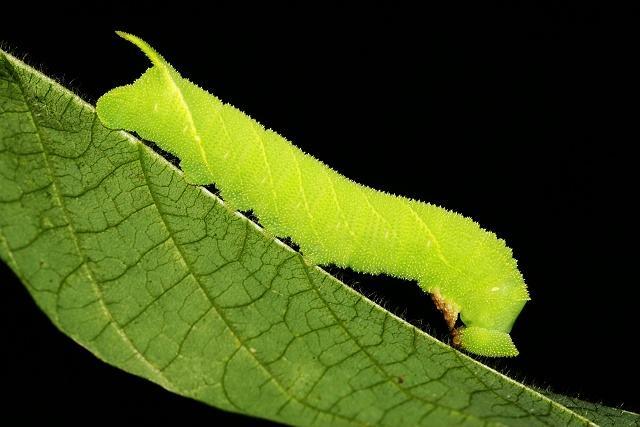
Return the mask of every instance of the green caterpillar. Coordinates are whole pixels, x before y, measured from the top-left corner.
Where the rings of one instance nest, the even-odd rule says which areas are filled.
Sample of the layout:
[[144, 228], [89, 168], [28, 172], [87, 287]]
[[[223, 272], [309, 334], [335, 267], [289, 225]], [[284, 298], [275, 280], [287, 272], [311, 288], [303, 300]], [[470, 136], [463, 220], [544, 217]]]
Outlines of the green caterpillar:
[[[516, 356], [518, 352], [509, 334], [513, 324], [529, 297], [526, 286], [510, 250], [505, 243], [470, 219], [437, 206], [381, 192], [353, 182], [297, 148], [284, 138], [185, 79], [151, 47], [137, 36], [118, 32], [120, 36], [137, 45], [150, 59], [153, 65], [135, 83], [112, 89], [98, 100], [97, 111], [102, 123], [111, 128], [132, 130], [178, 157], [186, 178], [190, 183], [200, 185], [216, 183], [226, 201], [239, 210], [253, 210], [267, 230], [278, 236], [289, 236], [298, 244], [306, 258], [317, 264], [331, 264], [373, 274], [384, 273], [410, 280], [417, 280], [422, 289], [431, 294], [451, 329], [454, 344], [472, 353], [489, 356]], [[464, 326], [454, 327], [459, 314]]]

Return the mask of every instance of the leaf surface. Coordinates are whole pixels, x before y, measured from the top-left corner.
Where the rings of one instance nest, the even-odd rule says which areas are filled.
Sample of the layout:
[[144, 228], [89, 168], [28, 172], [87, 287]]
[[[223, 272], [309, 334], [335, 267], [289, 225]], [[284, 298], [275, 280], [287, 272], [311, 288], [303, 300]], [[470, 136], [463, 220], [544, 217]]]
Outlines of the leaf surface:
[[593, 414], [572, 410], [500, 374], [431, 337], [368, 300], [317, 267], [308, 267], [297, 253], [271, 237], [202, 188], [187, 185], [181, 172], [129, 134], [109, 130], [100, 124], [93, 108], [54, 82], [0, 50], [0, 256], [17, 273], [37, 303], [58, 328], [105, 362], [154, 382], [174, 392], [224, 409], [295, 425], [589, 425]]
[[544, 392], [545, 395], [575, 412], [582, 415], [599, 425], [604, 426], [640, 426], [640, 417], [635, 413], [618, 408], [611, 407], [600, 405], [585, 401], [581, 399], [562, 395], [556, 393]]

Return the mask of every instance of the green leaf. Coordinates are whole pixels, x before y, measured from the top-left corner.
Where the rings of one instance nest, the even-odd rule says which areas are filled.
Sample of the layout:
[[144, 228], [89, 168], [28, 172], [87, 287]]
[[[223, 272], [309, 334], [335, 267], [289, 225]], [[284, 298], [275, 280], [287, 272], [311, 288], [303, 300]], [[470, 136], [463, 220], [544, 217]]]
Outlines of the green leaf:
[[544, 392], [545, 395], [575, 412], [582, 415], [599, 425], [604, 426], [636, 426], [640, 425], [640, 418], [637, 414], [617, 408], [609, 407], [588, 402], [580, 399], [549, 392]]
[[39, 306], [61, 330], [105, 362], [155, 382], [169, 390], [227, 410], [297, 425], [588, 425], [592, 413], [576, 412], [498, 373], [429, 336], [361, 296], [320, 269], [307, 266], [296, 252], [274, 239], [205, 190], [186, 184], [180, 171], [130, 135], [105, 129], [97, 119], [93, 108], [51, 80], [12, 57], [0, 52], [0, 256], [19, 276]]

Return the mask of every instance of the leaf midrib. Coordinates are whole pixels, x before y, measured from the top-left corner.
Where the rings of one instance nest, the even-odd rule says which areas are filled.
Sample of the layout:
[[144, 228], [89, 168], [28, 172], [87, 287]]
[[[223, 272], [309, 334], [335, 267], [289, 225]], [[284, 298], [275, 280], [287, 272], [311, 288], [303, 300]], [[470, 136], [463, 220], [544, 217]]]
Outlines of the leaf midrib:
[[[66, 207], [63, 200], [56, 177], [50, 164], [48, 153], [40, 127], [33, 114], [33, 110], [21, 79], [14, 67], [9, 60], [10, 71], [23, 97], [24, 103], [27, 107], [30, 119], [36, 131], [38, 141], [42, 149], [42, 153], [45, 164], [51, 178], [51, 186], [55, 201], [60, 209], [64, 218], [76, 250], [82, 261], [80, 265], [75, 269], [76, 271], [81, 268], [85, 270], [92, 287], [98, 298], [101, 309], [107, 320], [108, 324], [112, 324], [117, 333], [121, 338], [130, 348], [138, 359], [152, 372], [158, 377], [161, 385], [170, 390], [176, 390], [175, 386], [166, 376], [163, 372], [144, 356], [144, 355], [132, 342], [115, 320], [111, 312], [105, 304], [101, 288], [99, 287], [98, 282], [88, 264], [86, 255], [82, 249], [77, 238], [77, 233], [71, 221]], [[90, 132], [93, 139], [93, 123]], [[93, 116], [95, 121], [97, 116]], [[73, 99], [74, 98], [70, 98], [70, 103]]]

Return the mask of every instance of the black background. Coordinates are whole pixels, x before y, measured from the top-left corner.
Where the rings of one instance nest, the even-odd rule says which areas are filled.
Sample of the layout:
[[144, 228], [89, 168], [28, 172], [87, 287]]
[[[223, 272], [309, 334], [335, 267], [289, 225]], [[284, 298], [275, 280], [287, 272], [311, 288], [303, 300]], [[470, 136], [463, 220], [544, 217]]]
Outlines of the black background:
[[[44, 11], [28, 5], [3, 17], [0, 33], [5, 48], [64, 83], [92, 103], [106, 90], [139, 77], [148, 61], [135, 48], [116, 37], [112, 30], [120, 29], [137, 34], [155, 46], [185, 76], [270, 127], [354, 180], [383, 190], [437, 203], [472, 217], [507, 241], [514, 251], [533, 298], [521, 314], [512, 334], [522, 354], [516, 359], [483, 361], [521, 381], [583, 398], [638, 411], [637, 327], [631, 316], [638, 303], [635, 239], [636, 158], [637, 134], [615, 135], [614, 131], [636, 122], [631, 84], [638, 76], [630, 68], [637, 53], [637, 12], [579, 5], [545, 8], [534, 5], [460, 6], [446, 10], [391, 10], [375, 7], [260, 7], [243, 3], [232, 9], [210, 2], [205, 8], [182, 2], [171, 7], [150, 3], [145, 8], [97, 2], [90, 6], [56, 6]], [[2, 267], [0, 290], [0, 371], [5, 395], [0, 416], [19, 415], [24, 421], [44, 415], [49, 419], [82, 424], [84, 415], [150, 424], [180, 418], [185, 422], [259, 424], [249, 418], [229, 414], [165, 392], [161, 388], [101, 363], [51, 326], [7, 267]], [[336, 272], [346, 282], [398, 314], [445, 340], [447, 331], [429, 299], [412, 284], [386, 278]]]

